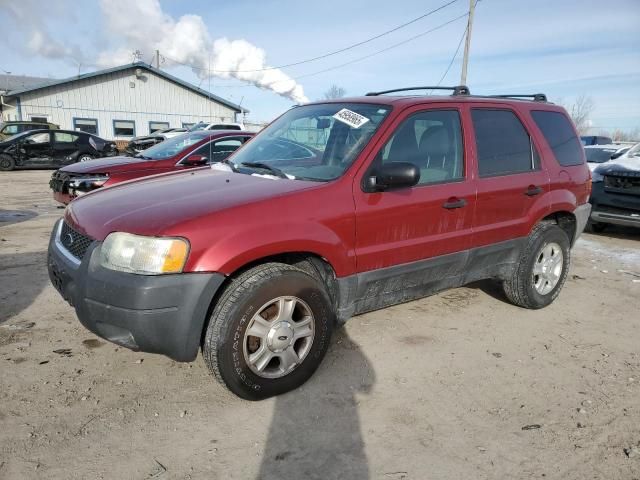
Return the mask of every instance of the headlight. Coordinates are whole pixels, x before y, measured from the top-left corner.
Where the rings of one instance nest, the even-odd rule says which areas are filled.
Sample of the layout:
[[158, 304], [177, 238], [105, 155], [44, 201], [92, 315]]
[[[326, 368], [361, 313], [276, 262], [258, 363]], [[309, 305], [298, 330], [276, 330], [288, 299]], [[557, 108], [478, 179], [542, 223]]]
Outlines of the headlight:
[[602, 182], [604, 177], [603, 176], [602, 174], [597, 171], [597, 169], [592, 172], [592, 182]]
[[85, 193], [91, 191], [100, 187], [109, 180], [109, 174], [98, 174], [94, 175], [85, 177], [77, 177], [70, 180], [68, 188], [73, 191], [80, 193]]
[[100, 256], [100, 264], [107, 269], [145, 275], [150, 275], [174, 273], [180, 273], [185, 265], [189, 249], [188, 240], [177, 238], [161, 238], [140, 236], [121, 232], [115, 232], [108, 235], [102, 246]]

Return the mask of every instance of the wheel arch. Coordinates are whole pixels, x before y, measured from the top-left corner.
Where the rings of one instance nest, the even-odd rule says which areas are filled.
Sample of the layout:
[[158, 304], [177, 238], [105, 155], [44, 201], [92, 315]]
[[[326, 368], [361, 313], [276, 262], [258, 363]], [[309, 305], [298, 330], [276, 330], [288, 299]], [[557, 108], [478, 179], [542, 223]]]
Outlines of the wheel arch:
[[327, 259], [317, 253], [309, 251], [292, 251], [288, 252], [283, 252], [254, 259], [238, 267], [232, 272], [225, 275], [225, 279], [213, 296], [210, 303], [202, 330], [201, 335], [201, 345], [202, 345], [210, 319], [212, 311], [219, 299], [232, 280], [248, 270], [266, 263], [281, 263], [298, 267], [299, 268], [318, 280], [325, 288], [333, 304], [336, 304], [338, 297], [338, 283], [334, 267]]
[[576, 238], [577, 230], [577, 220], [574, 213], [565, 209], [561, 209], [548, 214], [535, 223], [549, 223], [558, 225], [567, 235], [572, 246]]

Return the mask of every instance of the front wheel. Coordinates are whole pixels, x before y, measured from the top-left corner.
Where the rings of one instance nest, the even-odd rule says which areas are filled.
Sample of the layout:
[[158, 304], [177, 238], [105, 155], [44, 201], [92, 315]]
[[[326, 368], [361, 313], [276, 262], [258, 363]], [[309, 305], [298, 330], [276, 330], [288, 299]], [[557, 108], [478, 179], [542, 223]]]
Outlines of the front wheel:
[[529, 236], [518, 263], [511, 275], [503, 284], [505, 293], [511, 302], [524, 308], [537, 309], [547, 306], [557, 297], [566, 279], [570, 262], [570, 243], [567, 234], [558, 226], [553, 224], [541, 223], [534, 228]]
[[92, 160], [94, 158], [90, 155], [86, 154], [81, 154], [78, 158], [78, 162], [84, 162]]
[[5, 154], [1, 154], [3, 155], [0, 155], [0, 171], [10, 171], [14, 169], [15, 167], [15, 160], [10, 156]]
[[258, 400], [281, 394], [297, 388], [310, 378], [321, 362], [327, 350], [334, 325], [334, 314], [330, 299], [321, 283], [309, 274], [293, 266], [277, 263], [268, 263], [249, 270], [231, 280], [216, 303], [206, 330], [203, 345], [203, 356], [209, 369], [219, 381], [240, 397], [251, 400]]

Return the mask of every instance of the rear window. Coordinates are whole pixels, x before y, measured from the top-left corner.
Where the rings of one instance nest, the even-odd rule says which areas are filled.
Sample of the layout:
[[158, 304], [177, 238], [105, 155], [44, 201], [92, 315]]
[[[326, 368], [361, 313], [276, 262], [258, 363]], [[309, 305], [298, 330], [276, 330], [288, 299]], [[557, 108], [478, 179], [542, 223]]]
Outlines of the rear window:
[[567, 117], [561, 113], [557, 112], [543, 111], [532, 111], [531, 114], [535, 122], [542, 133], [553, 152], [558, 163], [563, 166], [568, 166], [579, 165], [583, 163], [583, 147]]
[[535, 158], [530, 138], [525, 128], [518, 118], [512, 111], [506, 110], [480, 109], [472, 109], [472, 117], [476, 140], [478, 156], [478, 165], [480, 177], [487, 177], [527, 172], [536, 169]]

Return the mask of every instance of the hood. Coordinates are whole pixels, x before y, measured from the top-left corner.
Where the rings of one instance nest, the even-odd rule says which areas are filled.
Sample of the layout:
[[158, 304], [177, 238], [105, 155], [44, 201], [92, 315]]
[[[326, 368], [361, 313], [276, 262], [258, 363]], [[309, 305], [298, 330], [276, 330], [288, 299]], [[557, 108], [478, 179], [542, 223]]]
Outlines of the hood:
[[318, 182], [269, 178], [258, 176], [212, 170], [206, 169], [157, 175], [143, 180], [128, 182], [97, 190], [75, 200], [65, 210], [65, 219], [83, 233], [101, 241], [112, 231], [122, 231], [143, 235], [161, 235], [174, 225], [242, 205], [319, 186]]
[[600, 164], [592, 171], [592, 177], [593, 181], [603, 181], [603, 176], [610, 173], [619, 172], [626, 173], [633, 172], [635, 175], [640, 176], [640, 157], [633, 157], [621, 156], [623, 157]]
[[150, 160], [137, 157], [123, 156], [117, 156], [113, 157], [109, 157], [96, 159], [85, 162], [80, 162], [69, 165], [60, 169], [60, 171], [77, 174], [80, 173], [107, 173], [123, 169], [129, 169], [129, 166], [133, 164], [141, 164], [149, 162]]

